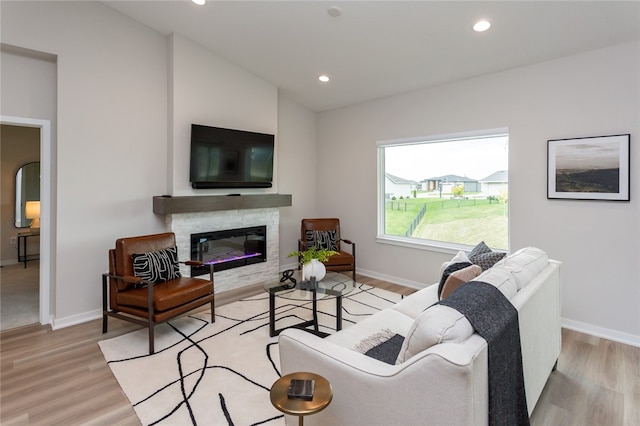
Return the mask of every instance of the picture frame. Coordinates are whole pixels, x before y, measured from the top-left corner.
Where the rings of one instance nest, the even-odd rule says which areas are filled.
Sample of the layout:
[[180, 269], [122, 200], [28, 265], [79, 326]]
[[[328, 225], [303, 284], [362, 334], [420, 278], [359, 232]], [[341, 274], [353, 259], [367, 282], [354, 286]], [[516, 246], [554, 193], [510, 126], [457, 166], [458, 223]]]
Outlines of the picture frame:
[[597, 200], [614, 201], [630, 201], [630, 134], [614, 135], [548, 140], [547, 153], [547, 199], [553, 199]]

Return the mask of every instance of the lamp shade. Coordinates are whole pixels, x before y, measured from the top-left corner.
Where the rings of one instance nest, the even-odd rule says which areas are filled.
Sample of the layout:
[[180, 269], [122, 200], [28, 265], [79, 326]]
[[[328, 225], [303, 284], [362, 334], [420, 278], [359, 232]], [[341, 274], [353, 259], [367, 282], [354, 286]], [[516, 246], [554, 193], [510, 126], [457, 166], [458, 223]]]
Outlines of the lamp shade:
[[25, 217], [28, 219], [35, 219], [40, 218], [40, 201], [27, 201], [25, 207]]
[[27, 201], [25, 205], [25, 217], [28, 219], [32, 219], [32, 222], [30, 226], [33, 229], [38, 229], [40, 226], [40, 201]]

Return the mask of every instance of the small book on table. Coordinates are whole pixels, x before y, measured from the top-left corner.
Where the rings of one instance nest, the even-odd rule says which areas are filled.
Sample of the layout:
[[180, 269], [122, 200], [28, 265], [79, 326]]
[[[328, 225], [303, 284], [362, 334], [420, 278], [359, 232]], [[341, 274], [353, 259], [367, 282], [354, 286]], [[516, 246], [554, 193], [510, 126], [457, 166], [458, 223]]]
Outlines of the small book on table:
[[313, 395], [315, 386], [315, 380], [299, 379], [292, 379], [289, 386], [288, 391], [288, 398], [293, 399], [298, 399], [305, 400], [309, 401], [313, 399]]

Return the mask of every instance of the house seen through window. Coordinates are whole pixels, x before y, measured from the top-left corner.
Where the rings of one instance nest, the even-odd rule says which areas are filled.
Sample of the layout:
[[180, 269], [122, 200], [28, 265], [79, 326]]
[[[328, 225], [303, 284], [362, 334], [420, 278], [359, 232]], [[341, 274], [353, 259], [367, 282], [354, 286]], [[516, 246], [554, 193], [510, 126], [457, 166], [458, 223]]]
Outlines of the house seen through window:
[[493, 249], [508, 250], [508, 129], [494, 130], [452, 135], [378, 142], [379, 205], [378, 210], [378, 240], [402, 242], [461, 249], [471, 246], [483, 241]]

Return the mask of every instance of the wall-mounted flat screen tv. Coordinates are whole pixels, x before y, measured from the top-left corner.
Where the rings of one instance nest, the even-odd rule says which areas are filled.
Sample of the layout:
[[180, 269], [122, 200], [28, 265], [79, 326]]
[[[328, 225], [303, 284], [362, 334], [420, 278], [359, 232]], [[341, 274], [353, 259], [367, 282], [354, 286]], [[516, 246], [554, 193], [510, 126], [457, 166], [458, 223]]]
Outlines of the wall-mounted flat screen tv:
[[194, 189], [217, 188], [272, 188], [274, 148], [274, 135], [247, 131], [214, 127], [192, 124], [191, 133], [190, 174], [190, 181]]

